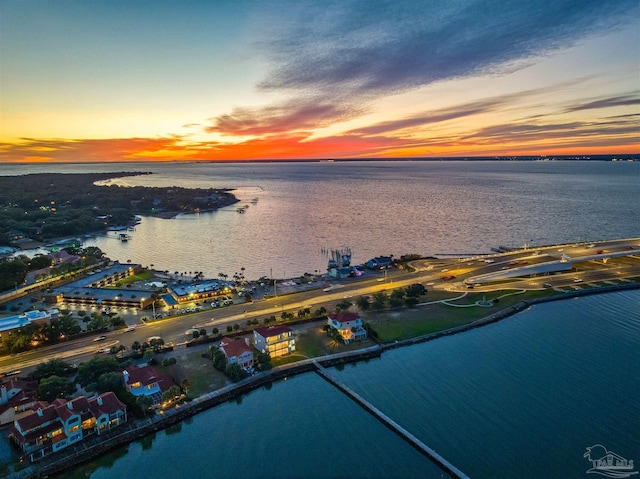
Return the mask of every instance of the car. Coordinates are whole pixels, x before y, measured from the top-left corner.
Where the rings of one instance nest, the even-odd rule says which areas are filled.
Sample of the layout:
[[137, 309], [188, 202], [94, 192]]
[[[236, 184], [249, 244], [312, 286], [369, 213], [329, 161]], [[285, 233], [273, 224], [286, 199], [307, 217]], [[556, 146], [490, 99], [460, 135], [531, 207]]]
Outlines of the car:
[[225, 306], [233, 305], [234, 304], [233, 300], [229, 299], [225, 299], [227, 300], [224, 300], [222, 304]]
[[332, 290], [332, 286], [329, 286], [325, 288], [322, 290], [325, 292], [330, 292]]
[[474, 285], [472, 284], [467, 284], [466, 287], [468, 289], [474, 289]]
[[136, 328], [133, 326], [131, 326], [127, 328], [123, 331], [126, 333], [127, 332], [131, 332], [135, 331]]
[[517, 261], [513, 260], [511, 261], [510, 261], [506, 264], [511, 265], [516, 265], [517, 263]]
[[444, 282], [453, 280], [456, 277], [452, 275], [449, 275], [442, 278], [443, 283]]
[[596, 253], [599, 254], [603, 254], [605, 251], [601, 249], [599, 251], [598, 249]]
[[216, 308], [220, 306], [220, 302], [217, 300], [213, 302], [212, 301], [211, 306], [212, 308]]
[[548, 283], [544, 283], [543, 286], [545, 288], [551, 288], [552, 286], [552, 285]]
[[152, 343], [150, 342], [160, 340], [163, 339], [159, 336], [152, 336], [148, 338], [147, 339], [146, 343]]
[[521, 265], [525, 265], [529, 263], [525, 260], [521, 260], [523, 261], [519, 261], [518, 264]]
[[579, 283], [583, 281], [581, 278], [576, 278], [572, 281], [575, 283]]
[[198, 332], [199, 331], [195, 328], [190, 328], [185, 331], [185, 335], [190, 336], [192, 336], [194, 332]]
[[99, 336], [93, 339], [94, 342], [97, 342], [102, 341], [107, 339], [107, 337], [103, 335], [102, 335], [100, 336]]

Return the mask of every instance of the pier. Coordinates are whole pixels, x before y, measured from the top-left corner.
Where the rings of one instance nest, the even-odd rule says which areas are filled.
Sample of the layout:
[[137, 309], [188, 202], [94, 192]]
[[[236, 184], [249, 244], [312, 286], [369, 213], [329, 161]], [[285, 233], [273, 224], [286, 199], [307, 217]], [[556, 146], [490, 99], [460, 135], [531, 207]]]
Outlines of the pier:
[[469, 479], [469, 477], [444, 458], [434, 450], [426, 445], [417, 438], [386, 415], [362, 397], [330, 375], [326, 369], [318, 362], [314, 360], [313, 363], [319, 375], [354, 401], [392, 431], [429, 459], [434, 462], [453, 478], [460, 479]]

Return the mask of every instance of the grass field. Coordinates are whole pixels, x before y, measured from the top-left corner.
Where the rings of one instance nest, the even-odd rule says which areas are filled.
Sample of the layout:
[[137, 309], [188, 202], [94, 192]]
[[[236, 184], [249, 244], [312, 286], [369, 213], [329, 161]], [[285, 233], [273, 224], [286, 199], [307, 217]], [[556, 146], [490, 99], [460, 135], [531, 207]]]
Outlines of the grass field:
[[[378, 335], [381, 342], [389, 342], [405, 339], [448, 329], [467, 324], [513, 305], [524, 300], [556, 295], [560, 294], [552, 290], [519, 292], [510, 290], [487, 293], [470, 293], [458, 300], [449, 300], [450, 304], [468, 307], [457, 307], [441, 303], [430, 304], [410, 309], [378, 313], [370, 312], [366, 313], [365, 321], [369, 322]], [[428, 302], [457, 297], [461, 294], [431, 292], [421, 298], [421, 302]], [[489, 307], [475, 306], [475, 302], [483, 300], [491, 301], [498, 298], [498, 302]]]
[[178, 354], [172, 354], [171, 357], [176, 357], [177, 365], [166, 367], [159, 365], [155, 367], [173, 378], [176, 384], [180, 385], [185, 378], [189, 380], [188, 396], [192, 398], [212, 391], [220, 388], [229, 383], [228, 378], [221, 372], [215, 369], [211, 360], [201, 356], [208, 350], [197, 348], [199, 351], [193, 351], [189, 349]]

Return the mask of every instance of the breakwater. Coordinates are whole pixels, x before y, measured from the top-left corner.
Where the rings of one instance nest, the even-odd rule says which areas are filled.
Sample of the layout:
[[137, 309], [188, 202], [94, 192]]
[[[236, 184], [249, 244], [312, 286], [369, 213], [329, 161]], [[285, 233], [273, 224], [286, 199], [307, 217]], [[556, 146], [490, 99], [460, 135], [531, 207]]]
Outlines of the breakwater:
[[341, 391], [388, 428], [399, 436], [417, 450], [434, 462], [452, 477], [459, 479], [468, 479], [468, 476], [461, 471], [434, 450], [426, 445], [416, 437], [355, 392], [328, 373], [322, 365], [314, 361], [316, 367], [316, 371], [321, 377]]
[[[202, 411], [238, 397], [245, 393], [279, 379], [301, 373], [314, 371], [313, 360], [305, 360], [268, 371], [200, 397], [178, 408], [169, 410], [162, 415], [132, 424], [121, 427], [99, 437], [93, 437], [74, 448], [70, 448], [10, 476], [11, 479], [44, 477], [64, 472], [67, 468], [92, 459], [122, 445], [129, 443], [179, 422]], [[505, 318], [534, 304], [560, 300], [579, 296], [616, 291], [636, 289], [640, 288], [640, 284], [628, 284], [590, 290], [575, 291], [552, 297], [519, 303], [513, 307], [497, 312], [469, 325], [411, 340], [380, 346], [376, 346], [356, 351], [337, 354], [316, 359], [321, 364], [326, 367], [352, 362], [378, 358], [387, 349], [424, 341], [478, 327]]]

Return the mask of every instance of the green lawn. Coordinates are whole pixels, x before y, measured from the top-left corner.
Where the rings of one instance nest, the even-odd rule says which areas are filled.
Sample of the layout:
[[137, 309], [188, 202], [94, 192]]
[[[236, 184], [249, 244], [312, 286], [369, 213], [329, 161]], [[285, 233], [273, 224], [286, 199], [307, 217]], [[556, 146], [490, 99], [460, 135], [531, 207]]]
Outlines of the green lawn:
[[[196, 351], [189, 350], [167, 357], [174, 357], [178, 360], [175, 366], [164, 367], [159, 364], [155, 366], [160, 370], [171, 376], [179, 386], [186, 377], [189, 381], [188, 396], [192, 398], [218, 389], [228, 384], [228, 379], [223, 373], [215, 369], [212, 361], [201, 356], [207, 351], [203, 349]], [[160, 364], [163, 358], [158, 357]]]
[[[459, 305], [473, 305], [477, 301], [485, 300], [489, 301], [507, 294], [491, 307], [476, 306], [466, 307], [455, 307], [439, 303], [421, 306], [411, 309], [374, 313], [370, 312], [366, 314], [365, 321], [369, 322], [378, 335], [381, 342], [389, 342], [405, 339], [448, 329], [467, 324], [518, 303], [524, 300], [560, 294], [552, 290], [533, 291], [517, 294], [512, 290], [506, 290], [487, 293], [470, 293], [459, 300], [449, 302]], [[459, 296], [459, 294], [439, 298], [431, 292], [421, 298], [421, 302], [431, 301]]]
[[105, 286], [105, 288], [120, 288], [128, 284], [132, 284], [141, 281], [147, 282], [155, 278], [155, 274], [151, 270], [147, 270], [135, 275], [129, 276], [123, 279], [118, 280], [117, 282], [119, 286], [112, 285], [110, 286]]

